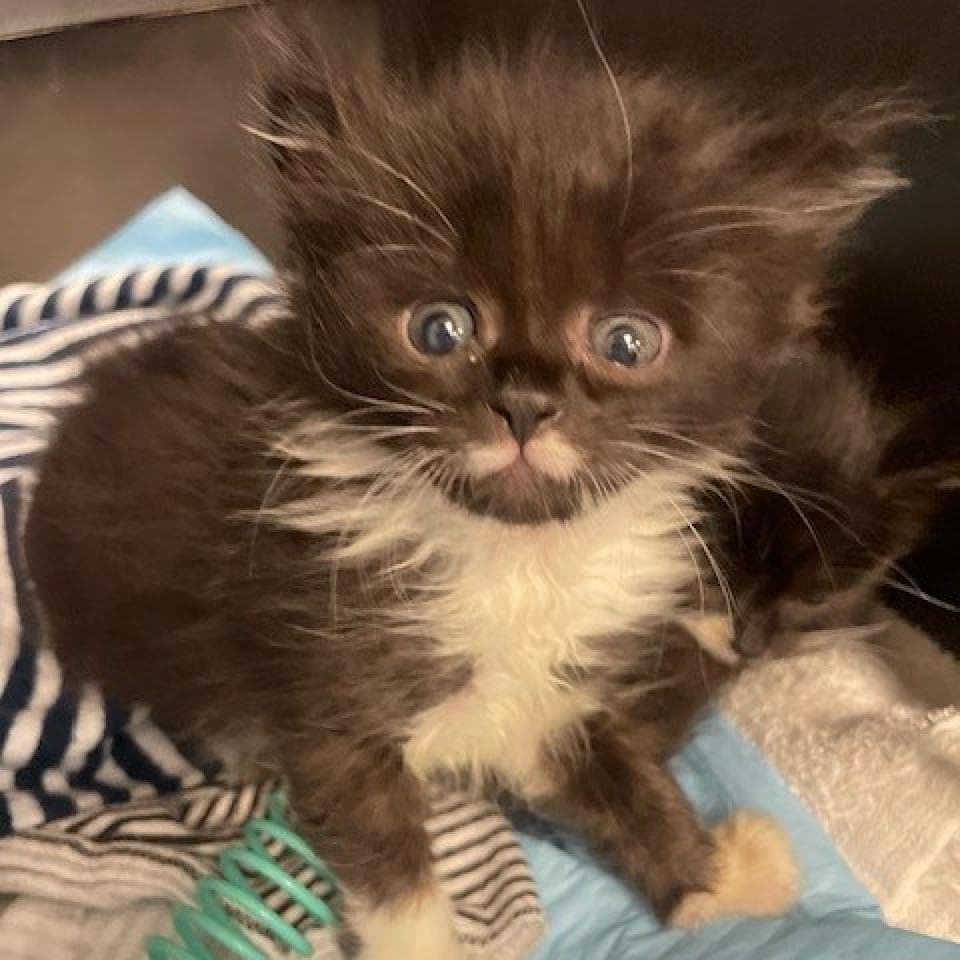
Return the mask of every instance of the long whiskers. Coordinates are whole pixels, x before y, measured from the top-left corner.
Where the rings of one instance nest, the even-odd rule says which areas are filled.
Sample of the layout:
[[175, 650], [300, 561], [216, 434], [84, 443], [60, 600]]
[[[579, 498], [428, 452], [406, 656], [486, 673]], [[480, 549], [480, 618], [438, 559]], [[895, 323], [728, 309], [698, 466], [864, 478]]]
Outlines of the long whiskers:
[[454, 407], [444, 402], [427, 398], [416, 392], [398, 385], [386, 378], [378, 369], [377, 376], [388, 388], [398, 395], [404, 397], [416, 405], [421, 406], [440, 413], [454, 413]]
[[[706, 314], [690, 301], [674, 292], [656, 284], [651, 284], [662, 294], [675, 301], [686, 309], [706, 327], [712, 331], [720, 342], [729, 350], [733, 351], [733, 344], [720, 329]], [[644, 275], [648, 278], [655, 272], [651, 272]]]
[[445, 234], [416, 215], [405, 209], [358, 189], [342, 186], [339, 191], [374, 206], [422, 230], [444, 246], [452, 249], [456, 248], [454, 242]]
[[260, 529], [264, 513], [268, 506], [270, 500], [282, 479], [283, 475], [292, 462], [292, 458], [289, 457], [283, 460], [272, 476], [267, 486], [256, 511], [253, 521], [248, 558], [248, 577], [253, 577], [255, 566], [255, 552]]
[[[795, 512], [807, 531], [816, 549], [825, 573], [832, 587], [836, 588], [836, 579], [821, 540], [813, 524], [794, 496], [784, 487], [768, 476], [758, 471], [742, 458], [738, 458], [735, 464], [727, 463], [725, 469], [718, 471], [720, 477], [729, 482], [737, 481], [744, 485], [751, 485], [777, 493], [784, 498]], [[681, 465], [688, 469], [694, 468], [707, 469], [707, 465], [646, 444], [627, 441], [620, 441], [619, 445], [645, 455]], [[695, 446], [713, 455], [721, 463], [726, 459], [721, 451], [691, 440]], [[743, 472], [737, 473], [737, 466]], [[678, 435], [677, 439], [684, 439]]]
[[[420, 403], [402, 403], [385, 398], [375, 397], [355, 392], [336, 383], [317, 365], [315, 372], [331, 390], [348, 400], [384, 411], [390, 411], [400, 414], [430, 414], [429, 408]], [[349, 413], [342, 416], [351, 416], [354, 412]]]
[[[330, 570], [329, 599], [331, 622], [336, 622], [338, 614], [338, 593], [340, 565], [348, 539], [356, 534], [356, 521], [365, 515], [365, 509], [371, 500], [393, 489], [407, 495], [415, 478], [425, 472], [442, 454], [439, 450], [428, 453], [413, 451], [394, 456], [378, 474], [373, 477], [361, 495], [353, 505], [347, 521], [343, 523], [335, 545], [329, 554]], [[398, 596], [403, 596], [405, 591], [399, 578], [402, 564], [395, 560], [382, 566], [382, 570], [390, 580]]]
[[752, 298], [756, 294], [748, 284], [726, 272], [718, 271], [705, 271], [682, 268], [665, 267], [641, 272], [637, 276], [647, 277], [666, 276], [675, 276], [688, 279], [693, 279], [708, 283], [721, 283], [740, 290]]
[[744, 204], [710, 204], [668, 212], [650, 222], [640, 235], [640, 239], [670, 223], [681, 223], [699, 218], [741, 215], [746, 218], [752, 218], [748, 223], [760, 226], [772, 226], [780, 222], [806, 215], [812, 215], [853, 205], [855, 201], [845, 200], [832, 204], [814, 205], [792, 209], [762, 205]]
[[576, 0], [577, 5], [591, 44], [609, 80], [623, 124], [627, 167], [625, 177], [624, 197], [621, 213], [621, 224], [626, 220], [632, 197], [634, 173], [633, 140], [629, 115], [620, 85], [606, 55], [603, 50], [596, 30], [587, 11], [584, 0]]
[[[347, 146], [372, 164], [388, 173], [406, 186], [427, 203], [450, 233], [451, 238], [456, 238], [457, 232], [452, 222], [435, 199], [408, 175], [403, 173], [383, 159], [354, 140], [347, 141]], [[453, 239], [449, 241], [453, 246]]]
[[[458, 230], [432, 194], [407, 173], [401, 170], [364, 145], [361, 137], [351, 121], [350, 111], [342, 98], [336, 96], [337, 84], [329, 83], [329, 89], [334, 97], [338, 118], [343, 134], [337, 141], [337, 148], [346, 148], [356, 156], [383, 171], [406, 187], [427, 204], [447, 231], [447, 236], [406, 211], [401, 212], [405, 219], [410, 219], [426, 229], [445, 245], [454, 248]], [[399, 208], [395, 208], [381, 200], [366, 195], [362, 198], [380, 205], [399, 213]], [[325, 65], [329, 80], [332, 67], [328, 61]], [[321, 141], [321, 148], [327, 145]]]
[[[681, 506], [655, 479], [653, 475], [633, 465], [627, 465], [629, 472], [656, 487], [661, 495], [677, 513], [684, 525], [695, 538], [713, 573], [724, 600], [728, 618], [732, 620], [737, 606], [729, 581], [722, 569], [719, 562], [694, 521]], [[705, 588], [700, 568], [689, 544], [681, 533], [680, 538], [691, 553], [701, 597], [701, 611], [705, 603]]]
[[888, 578], [883, 581], [885, 585], [897, 591], [914, 597], [922, 600], [936, 607], [952, 613], [960, 613], [960, 606], [955, 605], [932, 595], [915, 585], [902, 582], [902, 581]]
[[[733, 486], [751, 486], [784, 497], [802, 520], [816, 543], [821, 543], [805, 511], [812, 511], [837, 527], [862, 549], [866, 555], [901, 579], [887, 581], [890, 586], [946, 609], [952, 609], [950, 604], [929, 594], [921, 588], [899, 564], [873, 550], [860, 534], [836, 512], [843, 510], [843, 505], [834, 498], [810, 489], [776, 481], [742, 458], [737, 458], [721, 481]], [[715, 448], [666, 428], [645, 424], [634, 424], [636, 429], [683, 443], [712, 455], [720, 454]], [[831, 583], [835, 583], [828, 563], [824, 568], [831, 578]], [[648, 454], [657, 455], [656, 449], [649, 449]]]
[[768, 219], [755, 219], [706, 225], [702, 227], [670, 234], [666, 236], [634, 248], [630, 249], [627, 255], [627, 262], [631, 263], [637, 259], [658, 251], [665, 247], [669, 247], [702, 237], [737, 231], [767, 229], [776, 225], [776, 221]]

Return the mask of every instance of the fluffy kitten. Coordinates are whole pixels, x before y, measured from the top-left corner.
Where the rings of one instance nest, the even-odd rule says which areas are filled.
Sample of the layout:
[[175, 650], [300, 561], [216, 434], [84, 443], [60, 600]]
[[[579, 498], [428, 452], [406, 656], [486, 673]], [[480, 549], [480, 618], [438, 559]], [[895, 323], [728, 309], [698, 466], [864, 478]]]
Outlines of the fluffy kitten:
[[510, 64], [475, 53], [420, 86], [372, 76], [340, 85], [297, 58], [273, 87], [268, 129], [289, 236], [290, 314], [267, 328], [185, 327], [103, 361], [89, 375], [87, 401], [67, 414], [43, 465], [28, 528], [29, 561], [58, 647], [74, 678], [95, 678], [115, 697], [149, 702], [172, 729], [223, 738], [256, 737], [286, 777], [302, 826], [351, 891], [365, 959], [459, 957], [449, 905], [432, 876], [425, 822], [428, 780], [445, 777], [506, 791], [577, 829], [675, 923], [695, 923], [726, 912], [774, 912], [788, 905], [795, 878], [779, 837], [749, 822], [712, 834], [699, 824], [664, 763], [701, 699], [699, 654], [676, 624], [697, 622], [711, 558], [708, 488], [739, 471], [768, 390], [818, 322], [817, 296], [831, 245], [871, 201], [898, 186], [881, 147], [899, 112], [876, 104], [753, 114], [709, 92], [656, 76], [618, 75], [539, 49]]
[[[774, 648], [785, 652], [798, 634], [829, 627], [860, 625], [875, 615], [881, 587], [891, 579], [903, 581], [906, 575], [897, 565], [919, 542], [938, 509], [938, 484], [949, 471], [949, 450], [909, 458], [904, 455], [921, 427], [917, 417], [880, 403], [869, 385], [839, 353], [813, 341], [783, 364], [755, 414], [753, 438], [744, 452], [731, 488], [713, 493], [703, 506], [705, 535], [719, 558], [718, 564], [731, 598], [734, 649], [742, 655], [755, 656]], [[722, 609], [713, 586], [712, 610]]]

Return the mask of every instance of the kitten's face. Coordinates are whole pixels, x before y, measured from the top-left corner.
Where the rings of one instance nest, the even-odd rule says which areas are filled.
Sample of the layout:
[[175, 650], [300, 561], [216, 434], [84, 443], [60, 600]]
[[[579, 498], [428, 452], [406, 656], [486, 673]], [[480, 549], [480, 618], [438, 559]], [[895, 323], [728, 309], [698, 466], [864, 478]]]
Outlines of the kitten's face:
[[304, 321], [323, 399], [371, 438], [409, 456], [402, 460], [470, 510], [519, 524], [568, 519], [638, 477], [688, 475], [692, 484], [742, 444], [758, 392], [788, 339], [816, 319], [809, 298], [820, 280], [822, 249], [865, 203], [896, 183], [846, 125], [817, 118], [751, 121], [695, 92], [656, 80], [620, 80], [627, 121], [605, 73], [539, 53], [515, 69], [488, 62], [468, 63], [421, 92], [381, 86], [331, 96], [301, 79], [279, 91], [274, 130], [291, 235], [295, 309]]

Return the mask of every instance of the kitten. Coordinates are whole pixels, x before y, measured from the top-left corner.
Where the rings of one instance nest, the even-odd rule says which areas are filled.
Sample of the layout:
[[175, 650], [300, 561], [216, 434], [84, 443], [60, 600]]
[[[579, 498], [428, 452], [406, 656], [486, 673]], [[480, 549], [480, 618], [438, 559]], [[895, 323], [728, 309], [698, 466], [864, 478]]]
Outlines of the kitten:
[[[718, 566], [731, 599], [731, 652], [752, 658], [770, 651], [786, 652], [800, 635], [825, 628], [863, 625], [876, 615], [881, 588], [889, 581], [906, 577], [898, 564], [920, 541], [938, 512], [938, 483], [951, 472], [949, 450], [922, 456], [905, 456], [923, 426], [911, 411], [881, 404], [867, 380], [838, 352], [814, 340], [783, 364], [755, 414], [753, 438], [742, 455], [740, 475], [731, 480], [731, 488], [713, 493], [700, 510], [709, 517], [704, 533], [719, 558]], [[715, 598], [709, 609], [726, 610]]]
[[680, 624], [696, 619], [710, 561], [708, 489], [734, 475], [753, 448], [754, 418], [775, 379], [819, 322], [818, 294], [832, 245], [872, 201], [899, 186], [882, 145], [902, 116], [882, 104], [750, 113], [716, 94], [665, 77], [610, 73], [540, 47], [509, 63], [474, 52], [423, 84], [360, 75], [347, 86], [294, 57], [272, 88], [267, 128], [289, 240], [289, 315], [265, 328], [186, 326], [104, 360], [89, 373], [87, 401], [66, 414], [41, 471], [26, 536], [30, 564], [61, 656], [74, 679], [96, 678], [114, 697], [148, 702], [172, 730], [266, 743], [266, 757], [285, 774], [302, 828], [345, 882], [365, 957], [459, 958], [450, 904], [433, 878], [425, 826], [428, 782], [439, 777], [508, 793], [578, 830], [673, 923], [690, 925], [725, 913], [775, 913], [789, 906], [796, 877], [782, 838], [760, 820], [703, 828], [664, 764], [704, 695], [687, 682], [700, 658]]

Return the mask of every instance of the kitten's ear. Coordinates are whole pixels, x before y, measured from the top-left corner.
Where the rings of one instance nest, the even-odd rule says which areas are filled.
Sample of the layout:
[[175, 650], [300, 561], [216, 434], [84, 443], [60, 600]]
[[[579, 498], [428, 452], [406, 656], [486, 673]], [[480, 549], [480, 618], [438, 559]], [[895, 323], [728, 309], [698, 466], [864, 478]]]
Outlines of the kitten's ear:
[[907, 181], [897, 173], [890, 146], [897, 135], [929, 119], [919, 101], [902, 97], [871, 98], [846, 98], [821, 111], [786, 109], [757, 123], [747, 149], [747, 161], [755, 183], [760, 185], [764, 197], [772, 199], [771, 207], [784, 211], [773, 227], [789, 234], [812, 234], [819, 243], [828, 245], [862, 216], [866, 209], [880, 198], [907, 185]]
[[250, 129], [253, 134], [265, 142], [270, 158], [281, 173], [290, 175], [296, 168], [295, 155], [315, 151], [324, 143], [336, 138], [341, 132], [340, 118], [334, 97], [329, 89], [321, 81], [289, 76], [277, 76], [266, 85], [261, 96], [261, 120], [258, 127]]
[[304, 11], [298, 15], [260, 11], [257, 35], [264, 47], [260, 55], [265, 61], [259, 87], [256, 122], [245, 129], [265, 143], [270, 157], [282, 174], [293, 174], [298, 168], [297, 155], [315, 152], [340, 135], [342, 126], [334, 83], [335, 69], [329, 58], [330, 51], [324, 46], [316, 25]]

